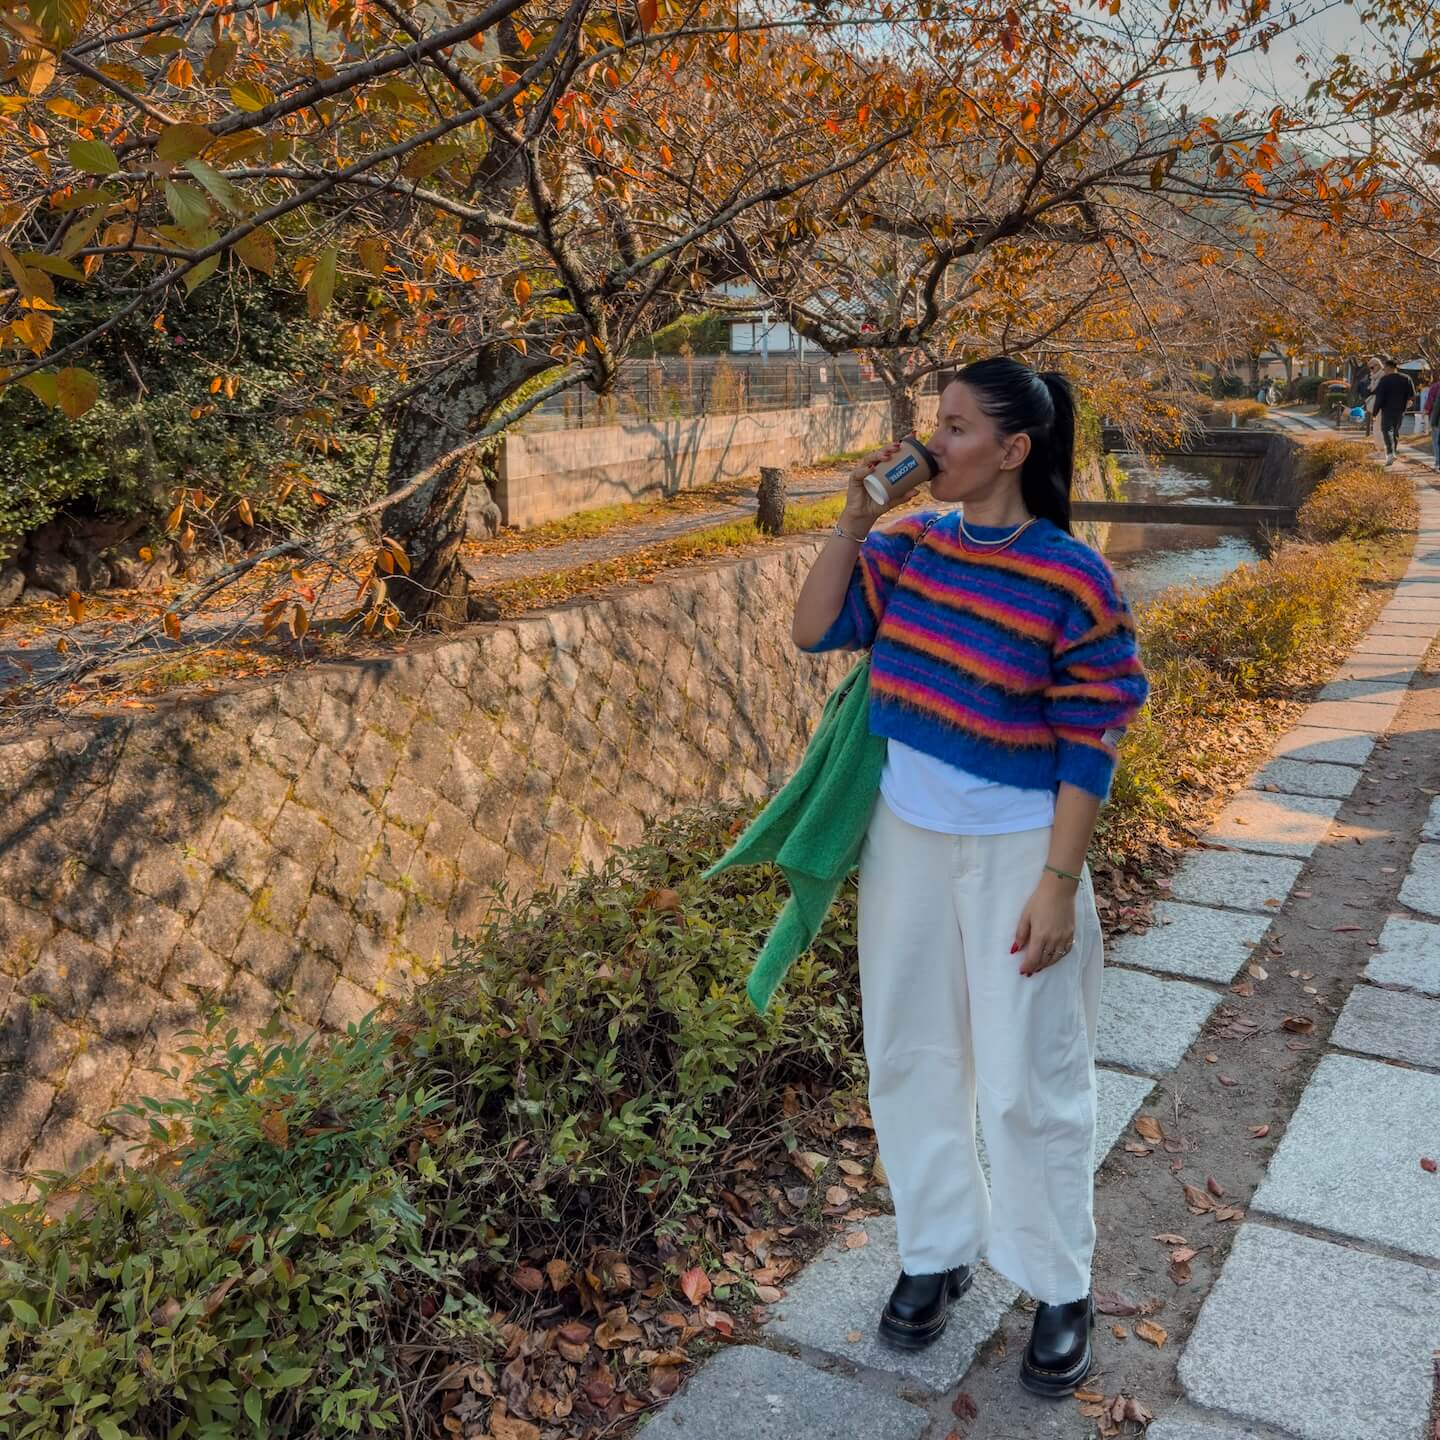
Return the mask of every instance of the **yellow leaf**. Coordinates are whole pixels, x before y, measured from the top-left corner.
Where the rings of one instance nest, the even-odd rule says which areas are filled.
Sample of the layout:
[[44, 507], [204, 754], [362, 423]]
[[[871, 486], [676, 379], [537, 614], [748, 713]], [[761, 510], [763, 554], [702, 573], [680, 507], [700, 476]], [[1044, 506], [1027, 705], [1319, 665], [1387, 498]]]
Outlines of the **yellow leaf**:
[[177, 641], [181, 638], [181, 622], [179, 616], [172, 611], [166, 611], [163, 618], [163, 625], [164, 633], [171, 639]]
[[383, 537], [384, 546], [394, 558], [395, 563], [404, 574], [408, 576], [411, 572], [411, 563], [404, 549], [399, 542], [389, 537]]
[[243, 524], [249, 527], [254, 525], [254, 515], [247, 498], [241, 497], [237, 503], [236, 510]]
[[77, 591], [71, 590], [67, 596], [67, 608], [72, 623], [78, 624], [83, 620], [85, 611], [84, 601]]
[[295, 603], [290, 618], [290, 628], [293, 636], [298, 640], [306, 634], [309, 628], [309, 615], [302, 605]]
[[154, 554], [152, 548], [148, 546], [142, 546], [138, 551], [138, 558], [143, 562], [148, 564], [152, 562], [154, 558]]
[[532, 284], [523, 274], [516, 281], [513, 288], [513, 292], [516, 303], [521, 306], [526, 304], [532, 293]]
[[185, 503], [183, 499], [168, 515], [165, 526], [167, 533], [173, 533], [178, 529], [184, 514]]
[[60, 370], [56, 376], [58, 405], [70, 419], [77, 419], [94, 405], [98, 397], [98, 379], [86, 369], [67, 367]]
[[245, 265], [268, 275], [273, 273], [276, 261], [276, 245], [272, 234], [266, 227], [251, 232], [235, 242], [233, 249]]
[[289, 1138], [288, 1123], [283, 1112], [277, 1109], [271, 1109], [262, 1113], [259, 1124], [262, 1135], [271, 1143], [281, 1149], [287, 1148]]
[[209, 383], [209, 394], [215, 394], [221, 390], [223, 383], [223, 377], [217, 375], [213, 377]]
[[166, 79], [168, 83], [178, 88], [188, 88], [194, 80], [194, 70], [189, 60], [183, 56], [178, 56], [172, 63], [166, 73]]

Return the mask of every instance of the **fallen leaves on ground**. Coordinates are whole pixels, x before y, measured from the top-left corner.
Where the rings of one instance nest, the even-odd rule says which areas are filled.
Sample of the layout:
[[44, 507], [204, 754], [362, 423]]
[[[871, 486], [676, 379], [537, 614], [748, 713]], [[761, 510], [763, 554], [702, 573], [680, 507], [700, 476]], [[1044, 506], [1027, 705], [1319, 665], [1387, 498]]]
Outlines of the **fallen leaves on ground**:
[[1143, 1320], [1136, 1323], [1134, 1327], [1134, 1333], [1140, 1338], [1153, 1345], [1158, 1349], [1163, 1347], [1168, 1337], [1168, 1332], [1163, 1328], [1148, 1320]]
[[1098, 1434], [1106, 1440], [1124, 1435], [1141, 1433], [1125, 1428], [1132, 1424], [1141, 1427], [1141, 1431], [1153, 1421], [1153, 1415], [1137, 1398], [1122, 1393], [1113, 1397], [1105, 1397], [1103, 1393], [1089, 1390], [1081, 1390], [1074, 1393], [1081, 1414], [1087, 1418], [1096, 1420]]

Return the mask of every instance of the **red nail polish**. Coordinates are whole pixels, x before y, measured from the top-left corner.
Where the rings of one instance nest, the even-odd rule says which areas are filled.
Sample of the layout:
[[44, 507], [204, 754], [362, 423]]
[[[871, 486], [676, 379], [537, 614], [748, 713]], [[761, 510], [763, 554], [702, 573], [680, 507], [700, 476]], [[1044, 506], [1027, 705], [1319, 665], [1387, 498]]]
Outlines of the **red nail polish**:
[[1012, 955], [1018, 952], [1019, 948], [1018, 944], [1012, 944], [1010, 952]]

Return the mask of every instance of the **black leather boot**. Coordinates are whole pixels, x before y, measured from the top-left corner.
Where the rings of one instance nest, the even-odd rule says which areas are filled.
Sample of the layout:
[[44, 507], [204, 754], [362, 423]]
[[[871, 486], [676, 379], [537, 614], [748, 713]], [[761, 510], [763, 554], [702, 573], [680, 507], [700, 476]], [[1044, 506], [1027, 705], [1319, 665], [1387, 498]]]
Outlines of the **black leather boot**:
[[881, 1340], [895, 1348], [917, 1351], [926, 1347], [942, 1334], [948, 1320], [949, 1305], [969, 1289], [974, 1278], [971, 1268], [964, 1265], [933, 1275], [912, 1276], [902, 1272], [889, 1300], [883, 1309], [878, 1328]]
[[1045, 1397], [1060, 1398], [1071, 1395], [1090, 1373], [1093, 1361], [1091, 1338], [1095, 1314], [1092, 1296], [1063, 1304], [1038, 1304], [1030, 1340], [1022, 1362], [1020, 1376], [1022, 1385], [1031, 1392]]

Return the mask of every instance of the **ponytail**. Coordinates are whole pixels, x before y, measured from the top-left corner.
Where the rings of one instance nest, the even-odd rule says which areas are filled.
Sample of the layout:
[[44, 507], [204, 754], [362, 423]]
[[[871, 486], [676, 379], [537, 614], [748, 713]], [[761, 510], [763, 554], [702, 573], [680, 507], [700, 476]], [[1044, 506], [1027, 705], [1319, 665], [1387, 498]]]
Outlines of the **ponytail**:
[[1037, 373], [1029, 367], [1007, 357], [994, 357], [965, 366], [954, 378], [975, 390], [982, 411], [1004, 435], [1026, 433], [1032, 442], [1021, 472], [1021, 495], [1029, 514], [1048, 520], [1071, 534], [1071, 494], [1074, 468], [1075, 406], [1071, 384], [1060, 372]]

